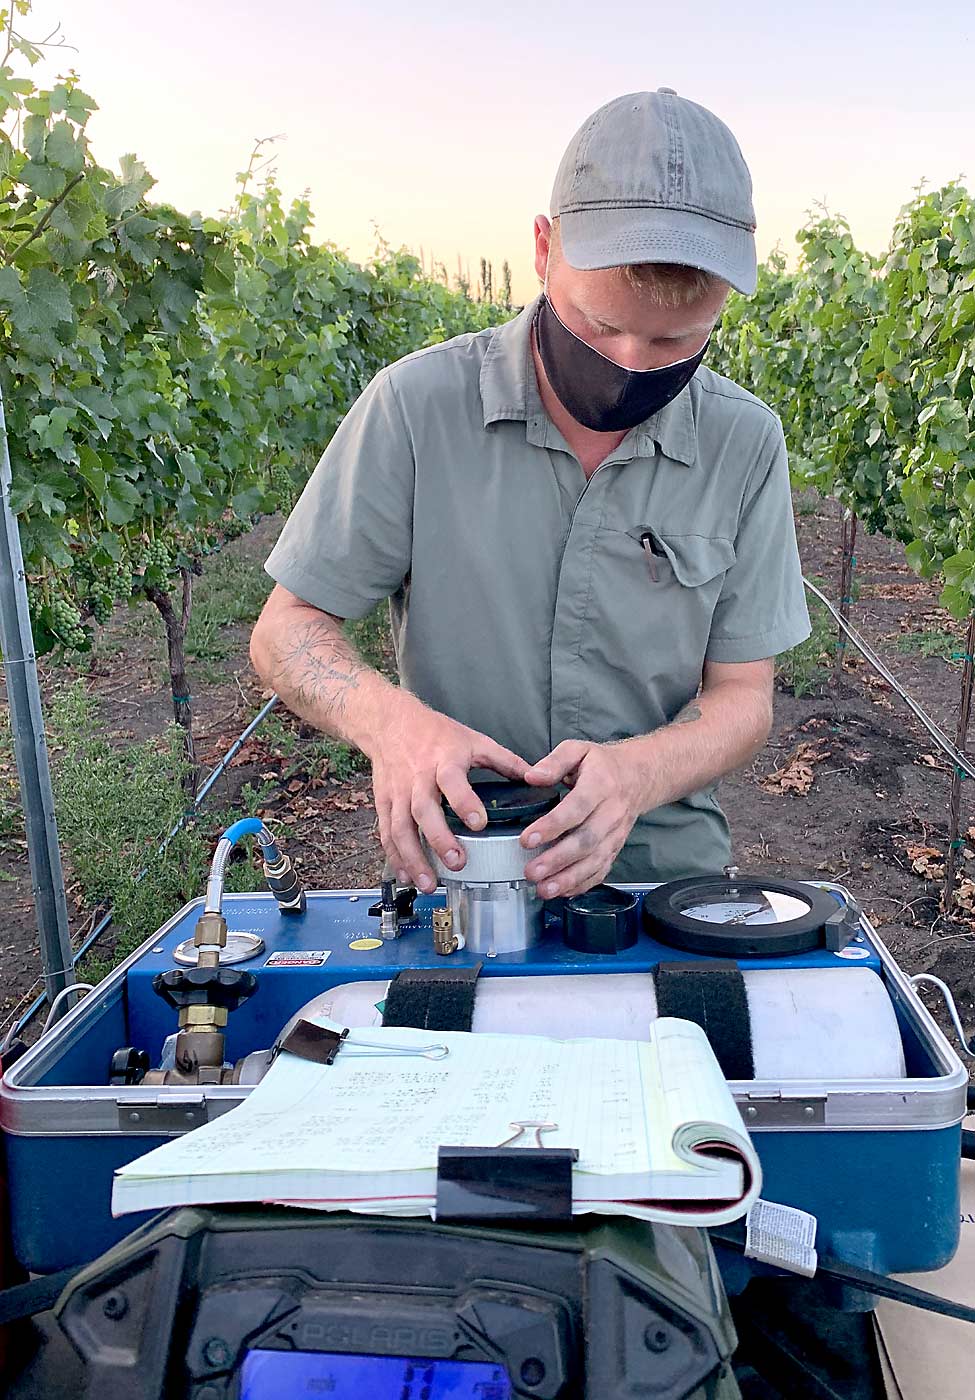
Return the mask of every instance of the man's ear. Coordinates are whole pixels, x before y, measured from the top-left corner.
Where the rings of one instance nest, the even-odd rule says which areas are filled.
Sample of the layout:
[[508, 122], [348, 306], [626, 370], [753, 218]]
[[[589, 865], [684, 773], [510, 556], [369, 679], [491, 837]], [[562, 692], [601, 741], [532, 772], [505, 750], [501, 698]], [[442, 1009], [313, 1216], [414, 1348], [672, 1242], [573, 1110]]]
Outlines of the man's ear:
[[550, 256], [552, 235], [552, 226], [548, 218], [543, 215], [537, 215], [534, 222], [535, 256], [535, 269], [540, 282], [544, 286]]

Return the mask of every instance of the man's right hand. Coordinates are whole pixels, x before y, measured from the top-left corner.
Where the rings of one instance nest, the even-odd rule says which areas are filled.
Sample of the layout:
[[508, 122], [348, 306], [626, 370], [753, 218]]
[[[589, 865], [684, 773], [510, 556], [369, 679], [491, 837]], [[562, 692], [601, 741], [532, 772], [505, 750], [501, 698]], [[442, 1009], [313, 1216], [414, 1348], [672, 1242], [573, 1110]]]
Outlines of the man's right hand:
[[466, 858], [446, 824], [441, 804], [442, 796], [472, 831], [486, 825], [486, 812], [467, 780], [471, 768], [487, 768], [511, 779], [522, 780], [529, 764], [486, 736], [432, 710], [407, 691], [401, 690], [362, 660], [343, 632], [342, 618], [321, 611], [276, 584], [251, 637], [251, 656], [256, 671], [294, 713], [324, 732], [334, 734], [361, 749], [370, 758], [382, 844], [400, 880], [430, 892], [437, 883], [420, 841], [421, 832], [448, 868], [461, 870]]
[[449, 869], [461, 870], [467, 858], [447, 825], [441, 802], [442, 796], [471, 830], [478, 831], [486, 825], [486, 812], [467, 777], [471, 768], [487, 768], [513, 780], [523, 780], [528, 763], [488, 737], [433, 710], [406, 692], [398, 692], [382, 730], [369, 746], [368, 755], [372, 762], [374, 795], [383, 847], [402, 885], [411, 882], [427, 893], [438, 883], [420, 840], [421, 834]]

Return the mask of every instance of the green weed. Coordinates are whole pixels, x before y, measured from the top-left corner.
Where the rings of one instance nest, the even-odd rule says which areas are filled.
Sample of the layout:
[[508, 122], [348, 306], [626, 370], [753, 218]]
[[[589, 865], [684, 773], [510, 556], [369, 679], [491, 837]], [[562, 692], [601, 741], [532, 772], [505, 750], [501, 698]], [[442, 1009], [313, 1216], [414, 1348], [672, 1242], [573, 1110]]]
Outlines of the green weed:
[[194, 581], [193, 607], [185, 645], [188, 655], [203, 660], [222, 660], [231, 654], [235, 642], [223, 630], [235, 623], [253, 623], [260, 613], [273, 585], [260, 563], [228, 550], [211, 556], [207, 559], [202, 577]]
[[795, 514], [801, 517], [811, 516], [816, 514], [822, 502], [822, 496], [814, 489], [808, 489], [794, 493], [793, 501]]
[[809, 610], [811, 629], [810, 637], [777, 658], [776, 678], [798, 698], [819, 690], [828, 678], [835, 649], [835, 624], [826, 608], [813, 598], [809, 598]]
[[[116, 961], [128, 954], [204, 888], [214, 836], [232, 818], [212, 812], [186, 823], [160, 855], [156, 848], [185, 811], [186, 756], [182, 731], [172, 725], [159, 737], [123, 747], [115, 747], [97, 733], [97, 705], [80, 680], [58, 691], [49, 713], [49, 742], [52, 754], [52, 774], [61, 842], [88, 905], [112, 904]], [[261, 888], [262, 874], [255, 866], [235, 866], [232, 888]]]
[[343, 630], [366, 662], [392, 680], [397, 680], [388, 608], [387, 603], [379, 603], [368, 615], [361, 619], [346, 622]]
[[303, 735], [294, 723], [289, 724], [277, 713], [272, 712], [263, 722], [260, 733], [269, 746], [282, 761], [280, 783], [284, 782], [301, 772], [318, 769], [342, 781], [368, 769], [368, 760], [360, 751], [342, 741], [320, 733], [311, 736]]
[[948, 662], [961, 660], [959, 654], [964, 648], [962, 641], [956, 636], [950, 633], [938, 630], [924, 630], [917, 632], [903, 634], [893, 639], [894, 648], [904, 654], [915, 654], [925, 658], [938, 658]]

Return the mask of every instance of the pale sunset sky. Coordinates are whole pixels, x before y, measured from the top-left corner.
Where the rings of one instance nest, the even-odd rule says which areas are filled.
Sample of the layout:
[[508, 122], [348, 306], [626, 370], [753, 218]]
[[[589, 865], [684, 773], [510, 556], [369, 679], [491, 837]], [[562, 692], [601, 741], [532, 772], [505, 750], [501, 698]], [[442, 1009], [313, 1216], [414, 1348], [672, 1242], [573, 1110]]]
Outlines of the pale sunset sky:
[[666, 85], [715, 111], [733, 129], [753, 173], [760, 257], [779, 241], [790, 257], [806, 211], [819, 200], [848, 218], [858, 242], [877, 253], [885, 248], [895, 215], [920, 180], [935, 184], [961, 176], [975, 186], [975, 5], [889, 0], [661, 3], [656, 0], [493, 0], [341, 0], [35, 0], [34, 15], [21, 26], [39, 38], [59, 21], [76, 52], [54, 54], [42, 76], [75, 67], [100, 108], [89, 126], [95, 153], [104, 165], [133, 150], [156, 177], [155, 197], [211, 214], [228, 207], [255, 137], [276, 136], [276, 173], [287, 197], [309, 191], [319, 236], [363, 258], [375, 244], [374, 225], [386, 240], [444, 262], [452, 276], [461, 262], [476, 279], [481, 255], [493, 260], [496, 283], [507, 256], [518, 302], [535, 295], [531, 232], [534, 214], [547, 211], [552, 182], [563, 148], [589, 112], [619, 94]]

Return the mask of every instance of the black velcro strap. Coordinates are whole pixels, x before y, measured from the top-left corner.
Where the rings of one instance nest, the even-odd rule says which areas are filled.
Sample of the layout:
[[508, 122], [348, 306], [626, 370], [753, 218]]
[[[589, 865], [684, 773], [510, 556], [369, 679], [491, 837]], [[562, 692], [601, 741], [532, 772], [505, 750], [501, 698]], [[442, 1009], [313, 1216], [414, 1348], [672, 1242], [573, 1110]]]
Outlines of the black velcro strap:
[[397, 974], [390, 984], [386, 995], [382, 1025], [387, 1026], [412, 1027], [444, 1031], [471, 1031], [477, 981], [482, 964], [478, 963], [471, 968], [406, 969]]
[[743, 976], [736, 963], [719, 961], [705, 962], [675, 962], [659, 963], [654, 973], [658, 1015], [675, 1017], [695, 1022], [703, 1029], [726, 1078], [732, 1080], [752, 1080], [755, 1076], [749, 1009]]

